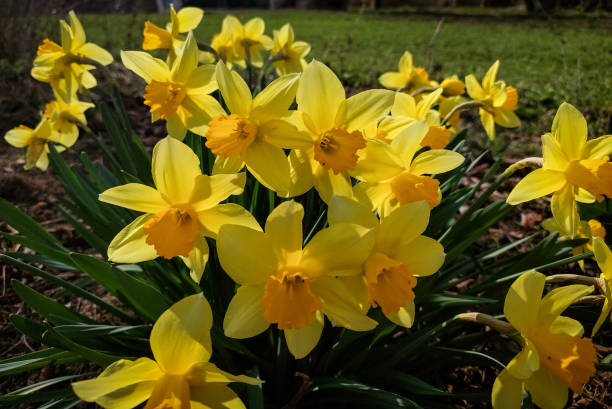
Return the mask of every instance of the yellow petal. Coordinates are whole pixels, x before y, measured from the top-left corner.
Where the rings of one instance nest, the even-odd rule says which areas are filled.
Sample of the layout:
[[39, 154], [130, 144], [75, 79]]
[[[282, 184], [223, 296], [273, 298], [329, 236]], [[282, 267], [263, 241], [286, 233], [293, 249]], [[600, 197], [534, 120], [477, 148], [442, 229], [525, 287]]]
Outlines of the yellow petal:
[[408, 125], [392, 140], [391, 145], [393, 150], [403, 163], [404, 167], [409, 168], [413, 158], [417, 151], [422, 148], [421, 143], [429, 130], [429, 126], [425, 120], [420, 121], [416, 121]]
[[413, 58], [412, 54], [408, 51], [405, 51], [399, 61], [398, 68], [400, 72], [405, 73], [411, 73], [413, 66]]
[[215, 365], [209, 362], [195, 365], [191, 370], [188, 376], [190, 384], [193, 387], [205, 386], [209, 384], [225, 384], [235, 382], [239, 382], [246, 383], [250, 385], [261, 385], [262, 381], [255, 378], [243, 375], [233, 375], [220, 369]]
[[252, 104], [252, 98], [251, 93], [247, 85], [240, 75], [234, 71], [229, 71], [224, 63], [221, 60], [216, 66], [216, 79], [224, 100], [228, 108], [232, 114], [237, 114], [244, 117], [248, 117], [250, 113]]
[[488, 90], [492, 89], [496, 81], [496, 79], [500, 63], [499, 59], [493, 63], [493, 64], [489, 69], [483, 78], [482, 83], [483, 88], [487, 90]]
[[412, 327], [414, 322], [415, 312], [415, 307], [414, 300], [408, 300], [405, 305], [396, 312], [391, 313], [386, 315], [388, 319], [397, 325], [402, 326], [408, 328]]
[[306, 192], [312, 188], [314, 183], [312, 163], [307, 153], [303, 150], [291, 150], [288, 156], [290, 172], [289, 174], [290, 180], [290, 188], [286, 196], [280, 195], [278, 196], [291, 197], [300, 195]]
[[474, 75], [470, 74], [471, 75], [466, 76], [465, 81], [466, 86], [468, 95], [472, 98], [476, 100], [482, 100], [486, 99], [487, 95], [478, 82]]
[[217, 249], [221, 265], [226, 273], [236, 282], [240, 284], [263, 285], [266, 281], [268, 276], [275, 273], [278, 269], [278, 261], [274, 251], [271, 239], [263, 232], [242, 226], [227, 225], [220, 228], [217, 240]]
[[612, 252], [608, 246], [605, 243], [604, 239], [600, 237], [593, 237], [593, 248], [595, 259], [604, 277], [609, 280], [612, 280]]
[[226, 158], [219, 156], [216, 157], [213, 167], [213, 175], [220, 174], [233, 174], [239, 172], [244, 166], [244, 162], [239, 154], [234, 154]]
[[400, 244], [409, 243], [422, 233], [428, 225], [430, 212], [428, 203], [423, 201], [406, 204], [400, 207], [384, 218], [381, 222], [376, 235], [376, 249], [393, 258], [398, 252]]
[[583, 115], [574, 107], [570, 104], [563, 102], [559, 108], [553, 120], [552, 129], [552, 136], [557, 139], [568, 160], [574, 160], [583, 159], [583, 155], [588, 135], [587, 123]]
[[24, 125], [20, 125], [12, 129], [7, 132], [4, 137], [7, 142], [11, 145], [18, 148], [22, 148], [27, 146], [30, 142], [31, 138], [34, 134], [32, 129]]
[[335, 121], [337, 126], [346, 125], [349, 132], [356, 130], [361, 130], [372, 124], [376, 124], [380, 120], [389, 113], [394, 100], [395, 95], [394, 91], [375, 89], [361, 92], [347, 99], [338, 112]]
[[161, 194], [155, 189], [149, 186], [137, 183], [129, 183], [129, 184], [118, 186], [108, 189], [100, 194], [98, 198], [100, 201], [112, 204], [126, 208], [146, 213], [156, 213], [168, 207], [168, 203], [163, 199]]
[[153, 388], [154, 381], [162, 375], [160, 370], [155, 362], [148, 358], [141, 358], [135, 361], [123, 360], [117, 361], [107, 367], [97, 378], [73, 383], [72, 388], [76, 395], [84, 401], [91, 402], [105, 403], [107, 408], [119, 408], [134, 407], [149, 398]]
[[248, 148], [244, 156], [244, 160], [249, 171], [260, 182], [268, 188], [280, 194], [284, 194], [289, 191], [290, 187], [289, 170], [289, 163], [287, 157], [282, 149], [260, 140], [255, 140]]
[[[606, 284], [606, 290], [607, 292], [601, 312], [597, 320], [592, 329], [591, 337], [594, 337], [610, 314], [612, 310], [612, 304], [609, 300], [612, 298], [612, 294], [610, 293], [610, 289], [608, 284]], [[612, 316], [611, 319], [612, 321]]]
[[278, 120], [269, 120], [261, 124], [258, 129], [259, 132], [268, 143], [283, 149], [307, 149], [313, 146], [313, 141], [309, 133], [297, 130], [296, 127], [289, 122], [284, 120], [276, 119]]
[[604, 156], [612, 154], [612, 135], [606, 135], [587, 141], [585, 148], [584, 156], [589, 159], [602, 159]]
[[171, 137], [166, 137], [156, 144], [153, 151], [152, 165], [153, 177], [157, 189], [167, 201], [173, 204], [182, 204], [187, 203], [195, 186], [197, 176], [201, 175], [200, 163], [198, 158], [194, 152], [185, 144]]
[[569, 238], [574, 238], [575, 235], [579, 228], [580, 218], [578, 213], [575, 198], [574, 189], [571, 185], [567, 185], [553, 194], [551, 202], [551, 211], [556, 222]]
[[284, 330], [285, 339], [289, 350], [296, 360], [306, 357], [314, 348], [317, 344], [320, 338], [324, 325], [324, 319], [323, 314], [319, 311], [317, 311], [311, 325], [303, 326], [298, 329], [288, 329]]
[[486, 133], [490, 140], [494, 140], [496, 135], [495, 130], [495, 119], [493, 115], [480, 107], [479, 112], [481, 121]]
[[101, 47], [93, 43], [84, 43], [77, 51], [78, 55], [89, 58], [100, 63], [100, 64], [105, 65], [112, 63], [113, 59], [112, 55], [107, 51]]
[[212, 326], [212, 311], [205, 297], [201, 293], [186, 297], [174, 304], [160, 316], [154, 325], [150, 337], [151, 348], [156, 361], [166, 374], [185, 374], [193, 364], [195, 364], [208, 361], [212, 352], [212, 347], [210, 335], [210, 330]]
[[[444, 263], [445, 255], [443, 246], [437, 241], [428, 237], [422, 236], [418, 236], [412, 240], [407, 242], [405, 241], [399, 246], [398, 251], [393, 258], [407, 265], [410, 271], [413, 275], [418, 277], [431, 275], [438, 271]], [[408, 205], [400, 206], [400, 208]]]
[[303, 251], [300, 267], [304, 273], [310, 277], [315, 277], [345, 270], [354, 270], [359, 273], [362, 264], [369, 255], [374, 243], [375, 238], [371, 231], [364, 227], [352, 224], [338, 224], [320, 231], [308, 242]]
[[542, 135], [543, 166], [543, 168], [564, 172], [569, 163], [567, 157], [556, 139], [549, 133]]
[[194, 247], [189, 253], [190, 254], [186, 257], [181, 256], [181, 258], [190, 270], [190, 277], [197, 283], [199, 283], [201, 279], [209, 257], [209, 248], [205, 238], [203, 235], [199, 235], [196, 239]]
[[121, 263], [135, 263], [145, 261], [152, 260], [158, 257], [157, 252], [154, 247], [146, 242], [146, 236], [142, 227], [154, 216], [150, 214], [146, 214], [137, 218], [121, 230], [113, 239], [110, 244], [107, 252], [109, 261]]
[[290, 74], [278, 78], [272, 82], [253, 99], [253, 109], [252, 116], [262, 121], [279, 118], [285, 114], [293, 102], [296, 94], [300, 78], [300, 74]]
[[164, 61], [155, 58], [146, 52], [136, 51], [121, 51], [121, 60], [125, 66], [149, 83], [153, 80], [163, 82], [168, 80], [170, 76], [170, 71], [167, 65]]
[[541, 408], [560, 409], [564, 408], [568, 399], [568, 387], [545, 368], [542, 368], [535, 372], [530, 378], [526, 380], [525, 387], [530, 394], [533, 402]]
[[332, 70], [319, 61], [313, 60], [306, 68], [302, 74], [296, 97], [299, 111], [306, 113], [312, 120], [314, 126], [319, 134], [333, 127], [335, 118], [341, 103], [345, 100], [345, 92], [341, 83]]
[[191, 72], [185, 86], [187, 94], [191, 96], [196, 95], [207, 95], [218, 89], [215, 72], [215, 66], [211, 65], [201, 65]]
[[328, 213], [328, 221], [330, 225], [333, 225], [343, 223], [354, 223], [369, 228], [373, 228], [378, 226], [379, 222], [376, 216], [374, 215], [369, 207], [359, 203], [357, 201], [341, 196], [333, 196], [329, 202]]
[[285, 201], [271, 212], [266, 221], [265, 230], [266, 235], [270, 238], [272, 245], [277, 254], [278, 259], [287, 265], [298, 265], [301, 254], [303, 237], [302, 228], [302, 222], [304, 215], [304, 209], [302, 205], [293, 201]]
[[427, 113], [431, 108], [432, 106], [436, 104], [443, 90], [442, 88], [439, 88], [434, 91], [426, 95], [418, 104], [417, 119], [424, 119]]
[[191, 30], [195, 30], [199, 24], [203, 17], [204, 13], [202, 9], [195, 7], [183, 7], [176, 13], [178, 21], [178, 32], [181, 33], [187, 32]]
[[223, 174], [210, 176], [201, 174], [196, 176], [194, 186], [189, 201], [194, 211], [198, 212], [215, 206], [232, 195], [238, 195], [243, 192], [246, 179], [246, 173], [235, 173], [233, 174]]
[[225, 335], [229, 337], [241, 339], [253, 337], [263, 332], [268, 328], [270, 324], [264, 317], [264, 308], [261, 300], [265, 294], [264, 285], [249, 286], [251, 285], [243, 285], [238, 288], [237, 292], [231, 300], [224, 317], [223, 325]]
[[384, 202], [390, 198], [393, 194], [391, 188], [390, 183], [376, 183], [360, 182], [353, 189], [355, 199], [361, 203], [369, 205], [372, 210], [380, 210], [382, 207]]
[[261, 229], [255, 218], [247, 210], [238, 204], [230, 203], [225, 204], [220, 204], [199, 212], [198, 217], [200, 224], [205, 230], [204, 234], [209, 237], [216, 238], [221, 227], [225, 225], [235, 225], [247, 227], [256, 230], [260, 231]]
[[495, 108], [495, 112], [494, 119], [495, 123], [503, 127], [512, 128], [520, 126], [521, 122], [517, 115], [511, 110], [504, 108]]
[[83, 28], [74, 11], [72, 9], [68, 15], [70, 23], [70, 26], [72, 34], [72, 42], [71, 49], [75, 49], [79, 47], [84, 44], [86, 40], [86, 36]]
[[374, 320], [370, 318], [363, 312], [359, 301], [355, 296], [340, 279], [332, 277], [321, 277], [312, 282], [312, 289], [319, 298], [322, 304], [321, 311], [328, 316], [334, 325], [338, 325], [354, 331], [366, 331], [374, 328], [378, 323]]
[[180, 52], [172, 65], [171, 76], [172, 81], [180, 83], [186, 83], [193, 71], [197, 68], [198, 62], [198, 46], [192, 32], [190, 31]]
[[395, 153], [393, 149], [390, 145], [383, 141], [375, 139], [369, 139], [365, 149], [359, 152], [360, 159], [357, 163], [355, 169], [350, 173], [357, 178], [369, 182], [377, 182], [390, 179], [405, 170], [401, 160]]
[[411, 95], [399, 92], [395, 94], [394, 103], [391, 112], [392, 117], [401, 116], [409, 117], [415, 119], [424, 119], [422, 118], [418, 118], [417, 113], [417, 108], [415, 99]]
[[[187, 131], [187, 126], [181, 119], [177, 114], [170, 116], [166, 117], [166, 127], [169, 137], [176, 139], [174, 140], [183, 141]], [[181, 108], [179, 106], [179, 111]]]
[[314, 169], [313, 180], [314, 186], [322, 200], [327, 203], [333, 195], [337, 195], [349, 197], [352, 197], [352, 190], [349, 176], [342, 173], [335, 174], [333, 171], [326, 169], [317, 162], [313, 165]]
[[541, 197], [557, 191], [563, 188], [566, 183], [564, 175], [556, 171], [545, 169], [536, 169], [530, 173], [517, 184], [508, 196], [507, 203], [514, 205]]
[[410, 168], [410, 172], [416, 175], [445, 173], [458, 167], [464, 162], [465, 158], [457, 152], [440, 149], [433, 149], [420, 154], [414, 159]]
[[593, 286], [576, 284], [560, 287], [552, 290], [541, 299], [538, 318], [540, 326], [549, 326], [563, 311], [580, 298], [593, 292], [594, 288]]
[[506, 297], [504, 307], [504, 314], [507, 320], [517, 329], [522, 332], [526, 332], [527, 330], [537, 318], [537, 313], [545, 282], [545, 276], [535, 270], [531, 270], [521, 275], [514, 281], [509, 290]]
[[507, 369], [503, 369], [495, 380], [492, 391], [491, 402], [494, 409], [516, 409], [521, 407], [523, 391], [523, 381], [512, 376]]
[[378, 79], [379, 83], [384, 87], [390, 90], [397, 90], [402, 88], [407, 85], [409, 81], [409, 77], [403, 73], [397, 72], [388, 72], [381, 75]]
[[246, 409], [244, 404], [232, 389], [224, 385], [213, 384], [213, 385], [200, 386], [191, 388], [190, 393], [190, 409]]

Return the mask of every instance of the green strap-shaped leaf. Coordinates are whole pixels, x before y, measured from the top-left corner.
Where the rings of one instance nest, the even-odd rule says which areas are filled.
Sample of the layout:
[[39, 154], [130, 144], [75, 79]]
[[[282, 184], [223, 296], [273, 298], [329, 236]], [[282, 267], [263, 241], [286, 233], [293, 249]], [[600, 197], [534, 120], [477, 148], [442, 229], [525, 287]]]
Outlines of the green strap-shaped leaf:
[[49, 348], [1, 361], [0, 362], [0, 375], [7, 375], [21, 373], [53, 364], [63, 364], [73, 362], [81, 358], [71, 351], [67, 351], [56, 348]]

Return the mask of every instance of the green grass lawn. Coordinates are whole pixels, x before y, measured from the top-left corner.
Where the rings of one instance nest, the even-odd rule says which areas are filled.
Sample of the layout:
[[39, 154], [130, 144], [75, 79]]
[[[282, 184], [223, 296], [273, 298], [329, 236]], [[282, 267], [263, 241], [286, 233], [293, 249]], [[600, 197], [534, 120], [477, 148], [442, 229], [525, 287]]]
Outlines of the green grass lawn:
[[[284, 11], [275, 12], [257, 11], [231, 11], [243, 20], [259, 15], [264, 18], [268, 35], [288, 21], [293, 25], [297, 38], [312, 43], [311, 56], [329, 64], [348, 86], [358, 89], [378, 86], [377, 77], [383, 72], [396, 69], [397, 61], [405, 49], [413, 53], [416, 64], [430, 69], [430, 78], [439, 78], [456, 73], [462, 78], [471, 72], [480, 78], [497, 58], [501, 60], [501, 68], [498, 77], [519, 90], [520, 100], [518, 113], [524, 124], [519, 132], [526, 137], [540, 134], [548, 129], [555, 109], [563, 100], [572, 103], [585, 113], [593, 135], [606, 134], [612, 107], [610, 92], [612, 85], [612, 36], [606, 25], [592, 19], [526, 20], [451, 17], [445, 21], [435, 43], [429, 46], [440, 19], [434, 16]], [[142, 39], [142, 29], [145, 19], [164, 26], [169, 15], [86, 15], [81, 17], [89, 40], [101, 44], [117, 56], [120, 49], [139, 49]], [[199, 41], [208, 42], [213, 34], [219, 30], [225, 11], [209, 11], [195, 33]], [[45, 25], [45, 34], [57, 40], [59, 36], [57, 25]]]

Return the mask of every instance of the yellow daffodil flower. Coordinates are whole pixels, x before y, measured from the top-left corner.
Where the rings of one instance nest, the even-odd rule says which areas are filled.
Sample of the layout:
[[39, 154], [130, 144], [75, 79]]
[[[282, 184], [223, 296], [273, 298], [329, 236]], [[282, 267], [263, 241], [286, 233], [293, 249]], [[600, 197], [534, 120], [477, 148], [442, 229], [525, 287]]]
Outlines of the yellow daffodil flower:
[[[594, 336], [598, 331], [612, 310], [612, 252], [605, 242], [602, 237], [593, 237], [593, 248], [595, 259], [601, 272], [600, 278], [603, 282], [604, 294], [605, 298], [603, 307], [600, 315], [593, 328], [591, 336]], [[610, 316], [611, 322], [612, 320], [612, 316]]]
[[256, 67], [260, 67], [264, 64], [261, 54], [262, 51], [271, 49], [273, 45], [272, 39], [268, 36], [264, 34], [265, 28], [264, 20], [258, 17], [253, 18], [243, 25], [237, 17], [228, 14], [225, 18], [222, 24], [222, 31], [230, 34], [233, 40], [236, 63], [243, 66], [246, 59], [250, 58], [250, 64]]
[[266, 222], [265, 230], [226, 225], [221, 228], [217, 241], [217, 249], [221, 265], [230, 277], [240, 285], [227, 310], [224, 320], [224, 330], [226, 335], [233, 338], [248, 338], [259, 334], [275, 323], [283, 331], [290, 352], [297, 358], [304, 358], [318, 343], [324, 324], [324, 314], [335, 324], [356, 331], [370, 330], [377, 325], [376, 321], [368, 318], [359, 306], [357, 296], [335, 276], [357, 275], [372, 247], [375, 238], [367, 228], [351, 224], [338, 224], [320, 231], [303, 248], [302, 225], [304, 210], [300, 204], [287, 200], [271, 212]]
[[49, 39], [45, 39], [38, 48], [31, 74], [36, 80], [49, 83], [54, 89], [60, 80], [65, 80], [70, 93], [76, 92], [79, 87], [90, 88], [96, 86], [97, 82], [94, 76], [89, 71], [95, 67], [77, 60], [84, 57], [104, 65], [110, 64], [113, 59], [111, 54], [94, 43], [87, 42], [84, 30], [74, 11], [69, 11], [69, 18], [70, 24], [63, 20], [60, 21], [61, 37], [61, 46]]
[[[462, 96], [450, 96], [452, 97], [445, 98], [441, 100], [438, 108], [439, 116], [444, 119], [455, 107], [463, 103], [468, 102], [468, 100]], [[450, 124], [452, 128], [456, 130], [456, 125], [458, 125], [460, 121], [460, 111], [456, 111], [447, 121], [447, 124]]]
[[423, 67], [413, 67], [413, 58], [411, 53], [406, 50], [400, 59], [398, 66], [398, 72], [388, 72], [381, 75], [378, 80], [383, 87], [393, 90], [401, 90], [409, 94], [418, 89], [428, 87], [430, 86], [428, 73]]
[[94, 402], [106, 409], [133, 408], [146, 401], [145, 409], [180, 408], [202, 409], [209, 408], [245, 409], [243, 402], [226, 384], [234, 382], [240, 382], [252, 385], [259, 385], [262, 381], [243, 375], [233, 375], [223, 371], [209, 361], [212, 351], [210, 332], [213, 320], [211, 308], [202, 294], [196, 294], [185, 298], [173, 305], [160, 316], [153, 326], [150, 337], [150, 346], [155, 360], [144, 357], [133, 361], [124, 359], [112, 363], [97, 378], [73, 383], [72, 388], [78, 397], [87, 402]]
[[292, 74], [278, 78], [253, 98], [247, 84], [238, 73], [230, 70], [220, 61], [216, 67], [216, 79], [230, 115], [223, 112], [211, 119], [206, 136], [206, 145], [217, 157], [213, 173], [235, 173], [245, 166], [266, 187], [280, 193], [285, 193], [290, 189], [289, 164], [283, 149], [310, 147], [311, 141], [308, 135], [297, 132], [296, 128], [285, 119], [289, 114], [288, 110], [294, 99], [299, 81], [299, 74]]
[[442, 98], [446, 98], [464, 95], [466, 87], [464, 82], [459, 79], [457, 75], [453, 75], [446, 78], [439, 84], [433, 80], [430, 84], [433, 86], [438, 87], [436, 86], [442, 87], [443, 91], [441, 97]]
[[441, 149], [433, 149], [422, 153], [415, 157], [416, 153], [422, 147], [421, 143], [429, 131], [429, 126], [426, 121], [415, 121], [406, 126], [390, 143], [377, 139], [370, 139], [363, 154], [363, 159], [358, 162], [353, 175], [362, 182], [357, 184], [354, 188], [355, 197], [363, 203], [367, 203], [383, 217], [391, 213], [393, 209], [405, 204], [426, 200], [431, 208], [437, 206], [441, 199], [438, 180], [426, 175], [433, 175], [450, 171], [463, 163], [464, 157], [457, 152]]
[[157, 143], [153, 152], [152, 173], [156, 188], [136, 183], [131, 183], [111, 188], [100, 194], [99, 200], [144, 213], [118, 233], [109, 245], [108, 252], [108, 260], [124, 263], [133, 263], [151, 260], [159, 256], [169, 259], [179, 255], [191, 270], [191, 276], [196, 282], [200, 281], [208, 256], [208, 246], [204, 236], [215, 238], [222, 224], [237, 224], [257, 227], [257, 223], [248, 211], [236, 204], [218, 204], [231, 195], [242, 193], [246, 179], [246, 173], [208, 176], [201, 174], [199, 159], [189, 147], [176, 139], [167, 137]]
[[198, 67], [198, 47], [191, 31], [187, 37], [184, 47], [175, 60], [171, 68], [163, 61], [153, 57], [147, 53], [138, 51], [121, 51], [121, 58], [124, 65], [145, 80], [148, 84], [145, 88], [144, 103], [150, 107], [152, 120], [165, 119], [168, 134], [176, 139], [183, 140], [188, 130], [204, 137], [206, 133], [210, 119], [223, 113], [223, 109], [216, 99], [209, 95], [218, 88], [214, 75], [215, 70], [213, 65], [205, 65]]
[[504, 311], [506, 318], [520, 333], [520, 339], [523, 349], [506, 367], [498, 376], [494, 384], [492, 394], [492, 404], [494, 409], [520, 409], [524, 389], [529, 392], [534, 403], [543, 409], [562, 409], [568, 400], [568, 387], [579, 394], [583, 386], [595, 372], [594, 364], [597, 360], [597, 355], [590, 338], [581, 338], [584, 330], [579, 321], [559, 315], [569, 306], [580, 298], [592, 292], [593, 287], [582, 285], [572, 285], [554, 289], [542, 298], [546, 276], [535, 271], [530, 271], [520, 276], [511, 286], [505, 300]]
[[[574, 256], [583, 254], [586, 252], [593, 251], [593, 239], [597, 237], [605, 238], [606, 230], [599, 221], [595, 219], [592, 219], [587, 221], [579, 221], [578, 226], [573, 230], [576, 232], [574, 238], [586, 238], [590, 240], [588, 242], [572, 249], [572, 253]], [[559, 233], [562, 237], [571, 238], [568, 232], [564, 231], [562, 226], [559, 226], [553, 218], [543, 220], [542, 226], [551, 233]], [[577, 262], [582, 270], [584, 271], [584, 260], [578, 260]]]
[[[144, 38], [142, 46], [143, 50], [168, 49], [168, 63], [170, 66], [184, 45], [186, 38], [183, 34], [196, 29], [203, 17], [204, 13], [202, 9], [195, 7], [185, 7], [176, 12], [172, 3], [170, 5], [170, 20], [165, 29], [157, 26], [150, 21], [145, 22], [143, 33]], [[211, 53], [203, 51], [199, 51], [199, 62], [208, 63], [214, 62], [214, 58]]]
[[[54, 133], [48, 117], [44, 116], [34, 130], [24, 125], [20, 125], [8, 131], [4, 136], [6, 141], [11, 145], [18, 148], [27, 147], [26, 156], [26, 163], [24, 167], [27, 170], [35, 166], [42, 170], [46, 170], [49, 164], [48, 153], [49, 153], [48, 142], [54, 142], [59, 143], [58, 137], [57, 133]], [[57, 148], [58, 151], [64, 150], [60, 145]]]
[[362, 292], [366, 297], [364, 304], [369, 304], [373, 307], [380, 306], [383, 312], [392, 322], [405, 327], [411, 327], [414, 321], [415, 309], [413, 290], [417, 283], [417, 278], [433, 274], [443, 265], [445, 254], [442, 245], [435, 240], [421, 235], [428, 225], [430, 211], [428, 204], [424, 201], [407, 204], [396, 209], [380, 222], [368, 207], [344, 197], [335, 196], [330, 200], [328, 220], [331, 227], [340, 223], [352, 223], [373, 229], [375, 237], [375, 243], [371, 253], [364, 263], [364, 275], [359, 277], [358, 284], [366, 289]]
[[592, 202], [596, 199], [602, 201], [604, 195], [612, 198], [612, 165], [608, 156], [612, 151], [612, 135], [604, 136], [587, 141], [588, 132], [586, 120], [578, 110], [568, 103], [563, 103], [558, 110], [552, 123], [552, 132], [542, 136], [543, 152], [543, 167], [532, 172], [519, 182], [511, 192], [507, 200], [509, 204], [514, 205], [541, 197], [553, 193], [551, 205], [552, 214], [558, 226], [571, 238], [575, 237], [580, 220], [575, 201]]
[[479, 84], [474, 75], [470, 74], [465, 78], [465, 82], [469, 96], [475, 100], [485, 104], [479, 110], [481, 121], [488, 136], [491, 140], [495, 139], [495, 124], [508, 128], [512, 128], [520, 126], [520, 120], [514, 112], [518, 102], [518, 94], [516, 89], [511, 86], [506, 86], [505, 81], [495, 81], [500, 64], [498, 59], [489, 69], [482, 81], [482, 86]]
[[365, 129], [376, 125], [389, 111], [393, 102], [394, 93], [386, 90], [370, 90], [362, 92], [347, 99], [344, 88], [332, 70], [318, 61], [311, 61], [304, 70], [296, 95], [298, 110], [292, 117], [299, 129], [308, 134], [311, 139], [309, 149], [293, 150], [289, 156], [291, 167], [292, 186], [290, 197], [305, 193], [314, 185], [323, 201], [327, 202], [333, 194], [351, 197], [352, 193], [349, 171], [354, 169], [359, 159], [358, 151], [366, 146]]
[[237, 46], [234, 40], [234, 33], [232, 30], [232, 25], [228, 19], [223, 20], [221, 32], [214, 34], [211, 41], [211, 47], [214, 49], [221, 60], [226, 63], [227, 67], [231, 69], [235, 63], [243, 68], [245, 66], [244, 57], [240, 57], [237, 51]]
[[270, 57], [278, 75], [286, 75], [286, 74], [302, 72], [306, 66], [305, 56], [309, 54], [311, 48], [310, 44], [303, 41], [294, 41], [294, 30], [288, 22], [278, 30], [273, 30], [273, 46], [270, 52]]
[[438, 88], [437, 90], [425, 96], [417, 103], [414, 97], [410, 95], [402, 93], [396, 93], [394, 102], [391, 112], [391, 116], [383, 119], [378, 126], [378, 130], [377, 137], [389, 143], [407, 125], [415, 121], [425, 120], [429, 126], [429, 130], [421, 143], [422, 146], [428, 146], [434, 149], [442, 149], [448, 145], [451, 133], [446, 127], [440, 125], [440, 116], [438, 111], [431, 109], [437, 102], [444, 89]]
[[57, 132], [57, 141], [66, 147], [72, 147], [78, 138], [79, 132], [78, 123], [86, 125], [87, 121], [85, 115], [85, 111], [96, 106], [91, 103], [79, 101], [76, 94], [70, 95], [66, 94], [67, 90], [63, 90], [61, 86], [54, 91], [56, 100], [47, 103], [44, 114], [49, 118], [54, 132]]

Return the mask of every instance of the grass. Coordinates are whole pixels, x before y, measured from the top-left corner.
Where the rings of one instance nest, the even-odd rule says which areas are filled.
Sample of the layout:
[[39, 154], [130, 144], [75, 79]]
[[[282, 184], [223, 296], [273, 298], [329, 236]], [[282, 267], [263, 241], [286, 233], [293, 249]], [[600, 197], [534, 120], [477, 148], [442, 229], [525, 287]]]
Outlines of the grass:
[[[501, 59], [501, 68], [498, 77], [519, 90], [520, 100], [518, 113], [524, 124], [519, 133], [527, 138], [545, 132], [549, 129], [554, 110], [561, 102], [568, 101], [584, 112], [589, 122], [591, 135], [601, 135], [607, 132], [612, 106], [609, 96], [612, 85], [612, 39], [608, 27], [591, 19], [505, 20], [498, 18], [459, 18], [455, 16], [444, 22], [436, 41], [432, 43], [432, 37], [439, 22], [438, 16], [401, 14], [395, 15], [324, 12], [273, 11], [233, 11], [242, 21], [258, 15], [264, 18], [268, 35], [288, 21], [294, 28], [297, 38], [312, 44], [311, 56], [328, 64], [350, 88], [378, 87], [377, 77], [384, 72], [396, 69], [397, 61], [405, 49], [413, 53], [416, 64], [428, 68], [431, 78], [439, 79], [456, 73], [461, 77], [473, 72], [479, 79], [496, 59]], [[120, 49], [139, 49], [142, 39], [142, 28], [145, 20], [151, 20], [157, 24], [165, 25], [168, 15], [86, 15], [81, 17], [89, 40], [101, 44], [117, 56]], [[208, 41], [220, 28], [225, 11], [208, 11], [195, 36], [201, 41]], [[44, 33], [37, 33], [41, 39], [47, 36], [58, 40], [58, 27], [44, 23]]]

